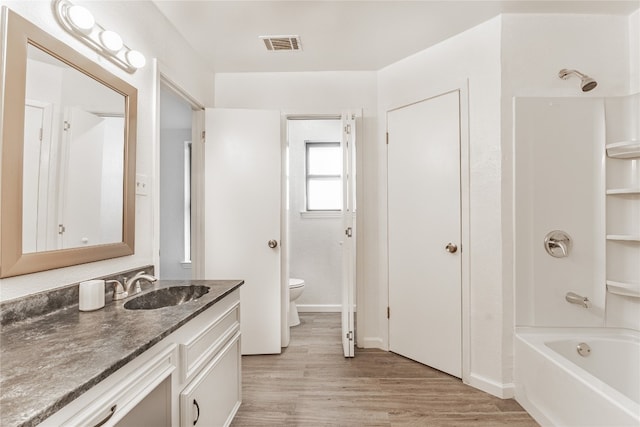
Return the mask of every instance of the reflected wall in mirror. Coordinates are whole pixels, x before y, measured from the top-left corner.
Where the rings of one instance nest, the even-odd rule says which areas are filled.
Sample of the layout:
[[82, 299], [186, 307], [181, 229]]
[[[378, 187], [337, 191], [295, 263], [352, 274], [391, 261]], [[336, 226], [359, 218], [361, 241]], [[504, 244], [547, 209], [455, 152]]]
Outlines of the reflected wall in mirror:
[[22, 252], [27, 253], [122, 242], [122, 220], [125, 100], [123, 96], [29, 43], [27, 50], [27, 59], [23, 175], [23, 199]]
[[2, 190], [0, 204], [0, 230], [2, 241], [0, 248], [0, 278], [132, 254], [134, 250], [135, 136], [137, 90], [6, 8], [2, 9], [3, 54], [2, 151]]

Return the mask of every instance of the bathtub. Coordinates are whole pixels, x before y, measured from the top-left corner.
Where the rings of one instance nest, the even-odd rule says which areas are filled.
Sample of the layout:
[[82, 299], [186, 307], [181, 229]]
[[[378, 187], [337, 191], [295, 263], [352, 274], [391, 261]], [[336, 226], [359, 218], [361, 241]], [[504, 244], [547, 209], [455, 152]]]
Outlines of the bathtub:
[[[516, 328], [515, 347], [515, 364], [514, 379], [516, 400], [543, 426], [600, 426], [604, 427], [623, 426], [640, 426], [640, 333], [632, 330], [607, 328]], [[591, 350], [588, 356], [580, 356], [576, 346], [585, 342]]]

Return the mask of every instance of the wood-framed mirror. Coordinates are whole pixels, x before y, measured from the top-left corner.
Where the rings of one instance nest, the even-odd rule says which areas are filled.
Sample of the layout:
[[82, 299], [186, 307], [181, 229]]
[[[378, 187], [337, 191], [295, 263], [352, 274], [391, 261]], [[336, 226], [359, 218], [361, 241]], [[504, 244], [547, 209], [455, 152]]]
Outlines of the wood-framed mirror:
[[1, 102], [0, 107], [1, 162], [0, 211], [0, 278], [9, 277], [134, 254], [135, 218], [135, 156], [137, 117], [137, 89], [109, 72], [6, 7], [2, 7], [2, 54], [0, 61]]

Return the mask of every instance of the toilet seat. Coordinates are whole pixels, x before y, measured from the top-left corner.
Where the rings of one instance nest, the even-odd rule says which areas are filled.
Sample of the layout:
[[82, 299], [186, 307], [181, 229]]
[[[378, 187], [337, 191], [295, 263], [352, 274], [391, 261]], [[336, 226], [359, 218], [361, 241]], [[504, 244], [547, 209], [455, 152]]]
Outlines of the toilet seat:
[[292, 289], [303, 287], [305, 283], [303, 279], [290, 278], [289, 281], [289, 288]]

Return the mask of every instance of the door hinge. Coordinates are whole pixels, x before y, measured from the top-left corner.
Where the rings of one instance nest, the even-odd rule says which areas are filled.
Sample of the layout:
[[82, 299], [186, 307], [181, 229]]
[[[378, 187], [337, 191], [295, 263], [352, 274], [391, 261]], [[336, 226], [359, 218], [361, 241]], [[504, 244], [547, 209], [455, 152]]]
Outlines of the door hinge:
[[58, 234], [61, 235], [66, 231], [65, 226], [63, 224], [59, 224], [58, 227]]
[[70, 129], [71, 125], [69, 121], [64, 121], [63, 127], [63, 131], [66, 131]]
[[352, 229], [353, 228], [349, 227], [345, 230], [345, 235], [348, 237], [352, 237]]
[[345, 125], [344, 130], [346, 134], [350, 134], [351, 132], [351, 126], [352, 125], [349, 124]]
[[386, 143], [388, 146], [389, 142], [389, 134], [387, 131], [386, 136]]
[[202, 131], [201, 134], [201, 138], [204, 142], [206, 135], [206, 131]]
[[390, 319], [390, 308], [388, 305], [387, 310], [387, 319]]
[[39, 139], [42, 143], [43, 139], [43, 128], [40, 128], [39, 131]]
[[353, 331], [348, 331], [346, 335], [346, 339], [350, 340], [348, 341], [353, 341]]

